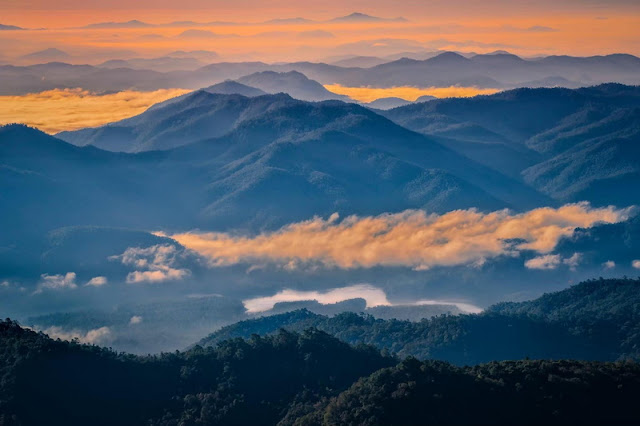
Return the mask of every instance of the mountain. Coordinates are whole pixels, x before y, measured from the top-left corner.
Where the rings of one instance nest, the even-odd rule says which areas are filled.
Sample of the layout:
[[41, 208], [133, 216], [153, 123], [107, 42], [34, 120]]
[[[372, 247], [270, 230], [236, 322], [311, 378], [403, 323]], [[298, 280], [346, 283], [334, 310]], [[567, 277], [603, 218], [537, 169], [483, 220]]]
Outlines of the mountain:
[[[385, 58], [385, 63], [365, 68], [332, 65], [323, 63], [301, 62], [269, 64], [260, 62], [214, 63], [195, 70], [159, 72], [140, 70], [120, 69], [105, 70], [99, 67], [66, 65], [63, 73], [59, 72], [62, 64], [54, 66], [30, 66], [24, 67], [0, 66], [0, 94], [23, 94], [58, 88], [77, 87], [98, 92], [110, 90], [154, 90], [171, 87], [194, 89], [205, 87], [230, 79], [235, 80], [247, 75], [267, 71], [279, 73], [298, 72], [322, 84], [338, 84], [349, 87], [393, 87], [402, 86], [425, 87], [445, 87], [456, 86], [501, 89], [530, 86], [539, 87], [569, 86], [574, 87], [586, 86], [613, 81], [634, 85], [640, 84], [640, 59], [630, 55], [614, 55], [585, 58], [574, 57], [527, 60], [520, 60], [512, 55], [478, 55], [467, 58], [461, 54], [450, 52], [427, 52], [419, 54], [404, 53], [400, 59]], [[56, 56], [55, 58], [26, 58], [32, 62], [44, 62], [69, 59], [65, 57]], [[205, 63], [215, 61], [212, 57], [191, 55], [191, 57]], [[414, 56], [421, 59], [409, 59], [405, 56]], [[328, 98], [324, 92], [322, 99]]]
[[109, 60], [97, 66], [104, 68], [116, 68], [147, 69], [162, 72], [166, 72], [186, 70], [194, 70], [203, 67], [206, 63], [194, 58], [185, 57], [175, 58], [177, 57], [165, 56], [167, 57], [151, 58], [135, 58], [124, 60]]
[[[303, 197], [323, 211], [329, 206], [350, 206], [357, 199], [362, 201], [387, 187], [396, 191], [386, 211], [399, 211], [404, 205], [425, 206], [440, 212], [445, 206], [493, 208], [508, 205], [520, 208], [545, 202], [543, 198], [523, 185], [470, 161], [441, 145], [396, 125], [363, 107], [331, 101], [315, 105], [292, 99], [284, 94], [251, 98], [216, 95], [198, 91], [178, 102], [173, 102], [161, 108], [153, 108], [138, 116], [102, 127], [58, 134], [60, 138], [78, 145], [91, 145], [115, 151], [137, 152], [155, 149], [169, 149], [202, 140], [199, 144], [177, 151], [176, 155], [195, 155], [195, 151], [210, 150], [211, 162], [217, 167], [238, 160], [233, 169], [219, 169], [218, 179], [227, 179], [234, 175], [245, 197], [249, 196], [245, 179], [255, 180], [262, 172], [277, 164], [290, 171], [294, 157], [307, 164], [310, 170], [321, 171], [326, 181], [311, 183], [311, 175], [302, 176], [299, 164], [295, 174], [299, 192], [312, 191]], [[337, 196], [340, 192], [363, 185], [368, 186], [372, 182], [379, 182], [377, 189], [360, 187], [361, 195], [353, 197]], [[241, 195], [226, 183], [218, 189], [224, 200]], [[347, 164], [328, 160], [328, 147], [334, 147], [333, 158], [340, 158], [338, 151], [355, 163]], [[361, 173], [378, 175], [367, 183], [361, 179]], [[360, 205], [359, 212], [372, 211], [372, 206]], [[324, 199], [332, 191], [332, 201]], [[372, 161], [374, 153], [380, 157]], [[218, 187], [211, 184], [210, 191]]]
[[396, 366], [378, 371], [354, 384], [346, 391], [322, 404], [318, 404], [302, 418], [285, 424], [330, 425], [346, 424], [353, 425], [359, 424], [408, 426], [429, 424], [448, 425], [500, 425], [517, 424], [524, 425], [559, 424], [568, 425], [633, 424], [637, 417], [632, 394], [640, 388], [637, 364], [603, 364], [572, 361], [514, 361], [496, 362], [474, 367], [456, 368], [444, 363], [429, 361], [420, 363], [414, 359], [408, 359]]
[[[19, 67], [10, 65], [0, 66], [0, 95], [19, 95], [49, 90], [80, 87], [93, 92], [102, 92], [128, 90], [156, 90], [163, 87], [181, 87], [170, 73], [160, 73], [148, 70], [135, 70], [127, 68], [108, 69], [86, 65], [74, 65], [58, 62], [51, 62], [43, 64]], [[28, 59], [33, 62], [48, 62], [53, 59], [46, 56], [45, 52], [44, 57], [37, 56]]]
[[[278, 337], [258, 338], [251, 341], [229, 341], [215, 350], [197, 348], [187, 352], [141, 357], [117, 353], [107, 349], [70, 342], [54, 341], [45, 335], [21, 328], [13, 322], [3, 320], [0, 324], [0, 378], [0, 419], [8, 418], [23, 425], [52, 424], [83, 425], [144, 424], [165, 425], [183, 423], [189, 418], [198, 418], [200, 424], [241, 424], [274, 425], [283, 417], [293, 403], [310, 402], [337, 394], [358, 379], [384, 367], [394, 365], [394, 360], [366, 347], [353, 348], [321, 332], [310, 330], [302, 334], [281, 333]], [[41, 409], [33, 410], [33, 402], [37, 400]]]
[[385, 63], [390, 61], [385, 59], [371, 56], [352, 56], [332, 62], [332, 65], [343, 67], [368, 68]]
[[559, 292], [548, 294], [530, 302], [501, 304], [490, 307], [480, 315], [441, 316], [416, 322], [377, 319], [352, 313], [344, 313], [330, 318], [304, 310], [244, 321], [223, 328], [198, 343], [203, 346], [215, 346], [218, 342], [237, 337], [247, 338], [253, 334], [268, 335], [282, 328], [289, 330], [303, 330], [313, 326], [351, 344], [370, 344], [403, 357], [412, 356], [422, 359], [438, 359], [461, 365], [477, 364], [494, 360], [521, 359], [527, 357], [538, 359], [559, 359], [563, 358], [608, 361], [639, 357], [640, 329], [637, 324], [640, 313], [640, 280], [600, 279], [582, 283]]
[[[352, 347], [313, 328], [299, 334], [283, 331], [271, 337], [252, 336], [249, 340], [234, 339], [222, 342], [215, 348], [196, 347], [188, 351], [141, 357], [88, 345], [51, 339], [47, 335], [23, 328], [9, 319], [0, 323], [0, 375], [0, 418], [24, 425], [52, 424], [81, 425], [143, 424], [165, 426], [192, 422], [203, 425], [224, 424], [286, 425], [359, 424], [415, 425], [422, 424], [524, 424], [528, 425], [551, 424], [557, 421], [570, 425], [635, 424], [639, 417], [635, 403], [640, 387], [640, 371], [636, 363], [605, 363], [570, 361], [507, 361], [462, 368], [438, 361], [420, 362], [411, 357], [402, 361], [380, 354], [368, 346]], [[34, 400], [41, 409], [33, 410]]]
[[242, 84], [260, 89], [268, 93], [287, 93], [293, 98], [307, 101], [344, 100], [348, 100], [348, 97], [330, 92], [319, 83], [309, 79], [302, 73], [294, 71], [283, 73], [279, 73], [271, 71], [264, 71], [239, 78], [237, 81]]
[[577, 57], [557, 58], [550, 57], [534, 60], [526, 60], [510, 54], [476, 55], [469, 58], [454, 52], [442, 52], [434, 56], [424, 59], [401, 58], [355, 72], [346, 71], [337, 76], [331, 75], [312, 75], [308, 72], [301, 70], [311, 77], [325, 84], [335, 83], [351, 87], [363, 87], [373, 85], [380, 87], [412, 86], [419, 87], [440, 87], [459, 86], [489, 88], [505, 88], [524, 87], [528, 82], [540, 86], [544, 85], [555, 86], [560, 81], [570, 81], [574, 85], [585, 86], [615, 81], [626, 84], [640, 84], [637, 74], [640, 69], [640, 58], [628, 55], [612, 55], [581, 58]]
[[[2, 201], [21, 207], [13, 211], [4, 208], [1, 214], [3, 222], [12, 228], [2, 236], [13, 243], [19, 242], [25, 234], [46, 232], [59, 227], [74, 225], [99, 225], [145, 229], [151, 222], [158, 224], [174, 214], [165, 211], [153, 211], [145, 206], [149, 201], [160, 196], [162, 192], [160, 186], [175, 187], [177, 177], [169, 169], [155, 178], [155, 182], [149, 181], [149, 174], [153, 169], [152, 163], [158, 160], [158, 155], [154, 154], [134, 157], [103, 151], [92, 146], [78, 147], [25, 126], [11, 125], [0, 127], [0, 157], [2, 161]], [[46, 204], [48, 215], [41, 215], [42, 208]], [[122, 191], [128, 187], [133, 192]]]
[[423, 95], [419, 97], [414, 101], [415, 103], [426, 102], [437, 99], [436, 97], [428, 95]]
[[327, 22], [340, 23], [358, 23], [381, 22], [408, 22], [405, 18], [400, 17], [391, 19], [377, 17], [357, 12], [350, 14], [350, 15], [334, 18]]
[[70, 58], [69, 54], [59, 49], [55, 48], [48, 48], [43, 50], [37, 51], [20, 57], [25, 60], [33, 60], [49, 62], [54, 61], [61, 61]]
[[10, 25], [0, 24], [0, 31], [5, 30], [23, 30], [25, 29], [17, 26]]
[[210, 86], [204, 89], [203, 90], [209, 93], [218, 94], [223, 94], [230, 95], [235, 94], [247, 97], [255, 97], [260, 96], [267, 95], [267, 93], [260, 89], [243, 84], [237, 82], [232, 80], [227, 81]]
[[374, 101], [364, 104], [366, 106], [370, 108], [382, 110], [388, 110], [394, 108], [411, 104], [411, 102], [401, 98], [393, 97], [389, 97], [387, 98], [381, 98]]
[[88, 29], [111, 29], [134, 28], [150, 28], [155, 26], [155, 25], [142, 22], [138, 20], [133, 20], [126, 22], [107, 22], [90, 24], [81, 28]]
[[637, 141], [640, 136], [640, 110], [636, 107], [640, 97], [640, 87], [608, 84], [589, 88], [574, 89], [518, 89], [489, 96], [481, 96], [470, 99], [445, 99], [407, 106], [384, 112], [385, 116], [406, 127], [428, 135], [442, 137], [441, 143], [488, 166], [507, 172], [511, 176], [518, 176], [531, 186], [562, 202], [588, 199], [599, 204], [635, 204], [632, 187], [640, 183], [637, 164], [640, 157]]

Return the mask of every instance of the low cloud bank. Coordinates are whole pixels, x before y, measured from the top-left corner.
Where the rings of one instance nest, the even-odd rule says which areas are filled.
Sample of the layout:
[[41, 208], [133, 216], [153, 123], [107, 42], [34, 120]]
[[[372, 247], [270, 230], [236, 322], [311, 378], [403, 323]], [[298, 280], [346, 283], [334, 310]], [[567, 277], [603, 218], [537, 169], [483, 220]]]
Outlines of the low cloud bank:
[[433, 305], [452, 305], [464, 312], [471, 313], [480, 313], [482, 309], [474, 305], [468, 303], [444, 301], [432, 300], [419, 300], [414, 302], [404, 303], [393, 303], [389, 301], [385, 292], [379, 288], [366, 284], [360, 284], [351, 286], [331, 289], [324, 291], [301, 291], [286, 289], [280, 291], [272, 296], [253, 298], [242, 301], [245, 307], [249, 313], [258, 313], [270, 310], [278, 303], [287, 302], [314, 301], [323, 304], [334, 304], [340, 302], [359, 298], [365, 300], [367, 308], [378, 306], [410, 306]]
[[153, 105], [166, 100], [190, 92], [184, 89], [164, 89], [148, 92], [143, 92], [130, 90], [107, 94], [98, 94], [77, 88], [75, 89], [58, 89], [18, 96], [0, 96], [0, 124], [21, 123], [36, 127], [43, 131], [53, 134], [62, 131], [67, 131], [99, 126], [140, 114]]
[[399, 213], [365, 217], [350, 216], [340, 221], [337, 213], [326, 219], [317, 217], [310, 220], [288, 225], [277, 231], [251, 236], [241, 236], [224, 233], [183, 233], [169, 236], [185, 247], [207, 258], [212, 268], [242, 263], [275, 263], [291, 270], [306, 263], [318, 263], [324, 266], [348, 269], [381, 266], [401, 266], [424, 270], [437, 266], [482, 265], [486, 260], [501, 256], [517, 256], [521, 251], [528, 250], [544, 255], [542, 259], [527, 262], [529, 267], [543, 266], [554, 267], [562, 263], [574, 268], [580, 260], [580, 254], [564, 260], [551, 254], [561, 238], [571, 236], [577, 227], [587, 228], [600, 223], [615, 223], [628, 219], [632, 213], [632, 208], [618, 209], [614, 207], [594, 208], [587, 203], [576, 203], [557, 208], [540, 208], [517, 214], [507, 210], [485, 213], [472, 209], [454, 211], [440, 215], [418, 210], [410, 210]]

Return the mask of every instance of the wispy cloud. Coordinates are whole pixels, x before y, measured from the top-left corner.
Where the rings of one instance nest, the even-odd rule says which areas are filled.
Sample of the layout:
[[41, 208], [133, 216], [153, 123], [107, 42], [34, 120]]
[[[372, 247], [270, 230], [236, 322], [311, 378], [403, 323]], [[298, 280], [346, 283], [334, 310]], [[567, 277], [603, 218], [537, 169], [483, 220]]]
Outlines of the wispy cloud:
[[180, 269], [174, 267], [178, 257], [181, 257], [175, 246], [169, 245], [155, 245], [150, 247], [144, 248], [135, 247], [129, 248], [122, 254], [118, 256], [112, 256], [111, 259], [119, 260], [125, 265], [134, 267], [136, 270], [128, 274], [126, 279], [128, 283], [158, 282], [182, 279], [190, 275], [189, 269]]
[[614, 261], [610, 260], [605, 262], [601, 265], [605, 268], [603, 269], [611, 269], [615, 268], [616, 264]]
[[211, 266], [217, 267], [243, 263], [256, 263], [273, 262], [290, 268], [306, 262], [346, 269], [380, 266], [403, 266], [422, 270], [437, 266], [451, 266], [469, 264], [482, 264], [485, 260], [501, 256], [514, 256], [524, 250], [547, 254], [551, 253], [561, 238], [572, 235], [577, 227], [587, 228], [599, 223], [613, 223], [626, 220], [633, 209], [593, 208], [586, 202], [556, 208], [540, 208], [524, 213], [515, 213], [505, 210], [488, 213], [482, 213], [474, 209], [453, 211], [442, 215], [430, 214], [420, 210], [410, 210], [400, 213], [366, 217], [350, 216], [341, 221], [337, 213], [326, 219], [316, 217], [307, 221], [291, 224], [276, 231], [253, 236], [241, 236], [224, 233], [183, 233], [169, 236], [179, 243], [207, 258]]
[[129, 323], [130, 325], [134, 325], [142, 323], [144, 317], [135, 315], [131, 317]]

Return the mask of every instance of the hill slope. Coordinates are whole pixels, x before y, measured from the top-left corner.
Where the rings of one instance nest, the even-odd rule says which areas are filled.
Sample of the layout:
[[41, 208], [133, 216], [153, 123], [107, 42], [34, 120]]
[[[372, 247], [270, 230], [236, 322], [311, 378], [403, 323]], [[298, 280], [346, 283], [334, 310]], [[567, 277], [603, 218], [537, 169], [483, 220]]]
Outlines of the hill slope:
[[245, 321], [223, 328], [201, 341], [201, 345], [213, 345], [228, 338], [247, 337], [253, 334], [268, 334], [280, 329], [299, 330], [316, 327], [352, 344], [359, 343], [371, 344], [403, 356], [445, 360], [459, 365], [474, 364], [496, 360], [529, 358], [557, 359], [564, 358], [611, 361], [631, 357], [636, 359], [640, 358], [640, 331], [638, 319], [640, 315], [640, 282], [636, 280], [599, 280], [580, 284], [563, 291], [546, 295], [531, 302], [497, 305], [478, 315], [441, 316], [415, 323], [393, 320], [377, 320], [372, 317], [349, 313], [330, 317], [300, 311]]

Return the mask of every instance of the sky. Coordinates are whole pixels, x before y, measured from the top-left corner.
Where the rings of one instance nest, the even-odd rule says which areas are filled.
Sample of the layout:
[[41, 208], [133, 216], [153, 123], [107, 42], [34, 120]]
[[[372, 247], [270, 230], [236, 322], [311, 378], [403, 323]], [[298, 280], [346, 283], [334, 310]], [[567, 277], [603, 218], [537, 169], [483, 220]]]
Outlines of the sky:
[[[319, 60], [327, 56], [345, 54], [387, 54], [392, 51], [424, 49], [429, 50], [441, 49], [484, 52], [502, 49], [526, 56], [549, 54], [589, 55], [623, 52], [640, 55], [640, 2], [626, 0], [604, 1], [588, 0], [538, 1], [470, 0], [390, 1], [386, 0], [350, 1], [237, 0], [233, 2], [218, 0], [140, 0], [135, 2], [123, 0], [0, 0], [0, 23], [40, 30], [19, 33], [4, 31], [0, 35], [3, 46], [0, 56], [11, 59], [42, 48], [53, 47], [60, 48], [88, 62], [102, 60], [106, 56], [124, 56], [128, 53], [140, 56], [162, 55], [188, 44], [189, 48], [214, 50], [229, 60], [253, 59], [271, 61], [300, 60]], [[232, 26], [216, 25], [206, 29], [213, 35], [186, 39], [178, 36], [186, 28], [155, 28], [88, 31], [69, 29], [98, 22], [127, 21], [134, 19], [155, 24], [188, 20], [203, 22], [223, 21], [250, 24]], [[271, 19], [301, 17], [322, 22], [355, 11], [388, 18], [402, 16], [408, 19], [408, 23], [378, 23], [362, 25], [332, 24], [321, 22], [304, 25], [254, 25]], [[395, 41], [395, 47], [375, 49], [382, 39]]]

